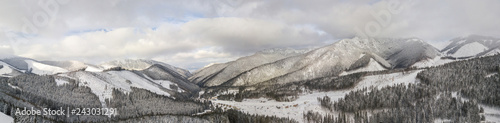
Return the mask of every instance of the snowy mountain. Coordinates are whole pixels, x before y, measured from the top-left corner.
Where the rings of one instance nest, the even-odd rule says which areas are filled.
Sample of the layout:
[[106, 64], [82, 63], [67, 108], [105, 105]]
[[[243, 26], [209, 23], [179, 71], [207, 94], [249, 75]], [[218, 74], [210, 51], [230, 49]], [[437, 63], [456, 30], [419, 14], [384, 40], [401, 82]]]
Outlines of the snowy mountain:
[[191, 76], [191, 73], [187, 70], [170, 65], [165, 63], [152, 60], [136, 59], [137, 60], [131, 59], [124, 59], [120, 60], [116, 60], [103, 63], [99, 65], [101, 67], [105, 69], [107, 69], [115, 67], [119, 67], [130, 70], [143, 70], [148, 68], [154, 65], [155, 64], [159, 64], [168, 68], [169, 69], [174, 70], [178, 73], [185, 78], [187, 78]]
[[[78, 85], [89, 87], [94, 94], [99, 97], [101, 103], [105, 106], [104, 100], [112, 98], [111, 94], [114, 89], [118, 89], [126, 93], [130, 92], [132, 87], [145, 89], [157, 94], [174, 98], [179, 97], [185, 98], [197, 92], [201, 89], [186, 78], [191, 74], [186, 70], [163, 63], [151, 60], [120, 60], [108, 62], [99, 66], [76, 61], [39, 61], [32, 59], [20, 57], [9, 57], [0, 59], [0, 77], [12, 77], [25, 74], [48, 75], [54, 76], [57, 83], [57, 85], [63, 85], [73, 81], [78, 83]], [[109, 69], [115, 67], [121, 67], [128, 70], [118, 69], [119, 70]]]
[[[374, 70], [380, 70], [398, 68], [404, 68], [409, 67], [415, 63], [420, 61], [434, 58], [439, 55], [438, 50], [430, 45], [419, 39], [414, 38], [404, 39], [391, 39], [387, 38], [373, 39], [368, 39], [354, 38], [341, 40], [333, 44], [310, 51], [306, 53], [296, 55], [279, 57], [265, 62], [255, 62], [256, 64], [245, 66], [237, 65], [238, 60], [222, 64], [213, 65], [208, 68], [203, 69], [193, 75], [192, 81], [205, 86], [215, 86], [219, 85], [232, 86], [253, 85], [261, 83], [275, 84], [279, 84], [311, 79], [325, 76], [338, 75], [346, 70], [350, 71], [354, 71], [358, 69], [366, 69], [357, 71], [372, 71], [370, 67], [374, 67], [371, 65], [378, 65], [383, 66], [379, 68], [375, 66]], [[229, 68], [230, 64], [236, 64], [237, 67]], [[247, 60], [252, 62], [247, 64], [253, 63], [257, 60]], [[227, 68], [229, 72], [224, 72]], [[262, 59], [262, 57], [257, 58]]]
[[442, 53], [449, 57], [456, 58], [464, 58], [477, 57], [494, 55], [498, 53], [500, 53], [500, 39], [491, 37], [475, 35], [471, 35], [466, 37], [461, 37], [450, 40], [450, 44], [445, 47], [445, 48], [441, 50]]
[[7, 58], [1, 59], [0, 60], [3, 64], [8, 64], [3, 66], [10, 66], [5, 68], [8, 69], [12, 69], [19, 72], [24, 73], [31, 73], [41, 75], [50, 75], [60, 73], [68, 72], [68, 70], [57, 66], [54, 66], [40, 62], [36, 60], [27, 58], [19, 57], [11, 57]]
[[201, 85], [205, 85], [205, 84], [209, 86], [214, 85], [219, 85], [225, 82], [242, 73], [258, 66], [269, 63], [274, 62], [281, 59], [293, 56], [296, 56], [304, 53], [309, 50], [296, 50], [289, 48], [276, 48], [274, 49], [270, 49], [261, 51], [254, 54], [250, 56], [243, 57], [231, 62], [219, 64], [213, 64], [207, 67], [201, 69], [195, 72], [193, 76], [189, 78], [192, 82]]

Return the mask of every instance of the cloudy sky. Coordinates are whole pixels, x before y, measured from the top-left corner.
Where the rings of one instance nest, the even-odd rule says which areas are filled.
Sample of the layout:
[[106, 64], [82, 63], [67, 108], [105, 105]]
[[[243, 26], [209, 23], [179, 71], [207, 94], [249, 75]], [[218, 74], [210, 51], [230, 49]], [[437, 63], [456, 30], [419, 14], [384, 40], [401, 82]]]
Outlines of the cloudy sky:
[[500, 0], [410, 0], [397, 1], [385, 0], [358, 0], [354, 2], [346, 0], [213, 0], [80, 0], [1, 0], [0, 5], [0, 55], [13, 55], [32, 58], [39, 60], [77, 60], [96, 64], [105, 61], [117, 59], [132, 58], [152, 59], [164, 62], [191, 70], [197, 69], [213, 62], [226, 62], [242, 56], [250, 55], [257, 51], [270, 48], [287, 47], [299, 49], [323, 46], [344, 38], [351, 38], [355, 36], [386, 37], [417, 37], [438, 44], [456, 37], [475, 34], [498, 37], [500, 33]]

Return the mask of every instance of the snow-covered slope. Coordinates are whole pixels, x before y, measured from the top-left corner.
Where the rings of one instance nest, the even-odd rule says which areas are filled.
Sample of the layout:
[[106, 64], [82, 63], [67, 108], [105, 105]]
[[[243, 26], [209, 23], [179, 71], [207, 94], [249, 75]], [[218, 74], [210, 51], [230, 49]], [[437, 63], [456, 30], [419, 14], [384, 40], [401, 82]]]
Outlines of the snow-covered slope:
[[34, 60], [32, 59], [20, 57], [7, 57], [9, 58], [0, 59], [0, 61], [4, 62], [4, 63], [8, 64], [14, 68], [21, 71], [22, 72], [24, 72], [29, 69], [29, 67], [27, 63], [26, 64], [26, 60]]
[[85, 69], [85, 71], [94, 72], [100, 72], [104, 71], [104, 69], [100, 67], [93, 65], [88, 65]]
[[7, 74], [11, 73], [13, 71], [12, 68], [9, 67], [11, 66], [5, 63], [0, 61], [0, 75]]
[[1, 112], [0, 113], [0, 122], [5, 123], [14, 123], [14, 119], [11, 117]]
[[213, 85], [219, 85], [238, 75], [255, 67], [268, 63], [274, 62], [281, 59], [288, 57], [299, 55], [304, 53], [308, 50], [296, 50], [289, 48], [276, 48], [274, 49], [270, 49], [261, 51], [254, 54], [250, 56], [243, 57], [231, 62], [219, 64], [214, 64], [204, 68], [198, 71], [189, 79], [193, 82], [202, 85], [206, 83], [210, 86]]
[[[421, 40], [416, 38], [404, 39], [368, 39], [355, 38], [351, 39], [345, 39], [328, 46], [322, 47], [300, 55], [291, 56], [280, 60], [255, 67], [236, 75], [228, 74], [223, 74], [224, 76], [233, 77], [227, 80], [225, 79], [200, 79], [206, 81], [205, 86], [214, 86], [221, 85], [230, 86], [253, 85], [263, 83], [278, 84], [310, 79], [327, 76], [338, 75], [360, 59], [360, 55], [368, 53], [373, 57], [366, 58], [367, 63], [369, 63], [370, 58], [372, 58], [386, 68], [405, 68], [410, 66], [419, 61], [431, 59], [439, 55], [439, 52], [435, 48]], [[213, 73], [206, 73], [203, 75], [210, 75], [206, 77], [211, 77], [214, 75], [221, 76], [222, 73], [218, 73], [218, 71], [214, 71]]]
[[431, 59], [428, 59], [417, 62], [410, 67], [422, 68], [436, 66], [442, 65], [448, 63], [455, 61], [455, 60], [443, 58], [441, 56], [437, 56]]
[[71, 60], [72, 61], [41, 61], [41, 63], [62, 68], [68, 70], [68, 71], [72, 71], [81, 70], [87, 68], [88, 65], [85, 63], [79, 61], [75, 61]]
[[0, 61], [0, 76], [8, 77], [18, 75], [22, 73], [20, 72], [8, 64], [4, 62]]
[[471, 36], [456, 38], [451, 40], [449, 45], [445, 47], [445, 48], [440, 51], [448, 57], [461, 58], [478, 57], [496, 54], [497, 52], [500, 48], [500, 39], [491, 37], [475, 35], [469, 35]]
[[187, 70], [176, 67], [162, 62], [152, 60], [136, 59], [138, 60], [128, 59], [124, 59], [120, 60], [116, 60], [103, 63], [98, 66], [100, 66], [105, 69], [107, 69], [115, 67], [121, 67], [125, 69], [132, 70], [142, 70], [146, 69], [155, 64], [159, 64], [164, 66], [170, 69], [175, 71], [181, 75], [185, 78], [187, 78], [191, 76], [191, 73]]
[[52, 66], [45, 64], [32, 60], [25, 60], [25, 61], [28, 65], [28, 70], [31, 74], [32, 73], [40, 75], [50, 75], [60, 73], [68, 72], [68, 70], [59, 67], [53, 66]]
[[485, 46], [477, 42], [471, 42], [473, 43], [466, 44], [459, 49], [453, 54], [450, 56], [457, 57], [469, 57], [474, 56], [478, 54], [487, 50], [488, 48]]
[[495, 49], [490, 50], [483, 55], [484, 56], [490, 56], [495, 55], [500, 53], [500, 49], [499, 48], [495, 48]]
[[376, 61], [372, 58], [370, 58], [369, 61], [369, 63], [364, 67], [350, 71], [345, 71], [340, 74], [341, 75], [346, 75], [354, 73], [362, 72], [377, 71], [386, 70], [386, 68], [381, 65]]

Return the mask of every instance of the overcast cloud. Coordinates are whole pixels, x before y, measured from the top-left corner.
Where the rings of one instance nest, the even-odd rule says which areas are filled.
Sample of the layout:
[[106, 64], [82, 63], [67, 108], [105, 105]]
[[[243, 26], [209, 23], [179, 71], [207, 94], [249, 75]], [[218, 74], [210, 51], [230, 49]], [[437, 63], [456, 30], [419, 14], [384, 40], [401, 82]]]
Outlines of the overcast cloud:
[[32, 58], [40, 60], [78, 60], [92, 63], [96, 63], [116, 59], [133, 58], [154, 59], [192, 70], [196, 69], [213, 62], [226, 62], [264, 49], [281, 47], [304, 48], [323, 46], [343, 38], [351, 38], [355, 36], [394, 37], [417, 37], [435, 43], [439, 43], [460, 36], [475, 34], [498, 37], [500, 33], [500, 1], [496, 0], [405, 0], [396, 2], [389, 0], [359, 0], [354, 2], [345, 0], [314, 0], [310, 1], [298, 0], [277, 1], [271, 0], [189, 0], [184, 1], [174, 0], [159, 1], [155, 0], [105, 0], [2, 0], [0, 4], [0, 55], [14, 55]]

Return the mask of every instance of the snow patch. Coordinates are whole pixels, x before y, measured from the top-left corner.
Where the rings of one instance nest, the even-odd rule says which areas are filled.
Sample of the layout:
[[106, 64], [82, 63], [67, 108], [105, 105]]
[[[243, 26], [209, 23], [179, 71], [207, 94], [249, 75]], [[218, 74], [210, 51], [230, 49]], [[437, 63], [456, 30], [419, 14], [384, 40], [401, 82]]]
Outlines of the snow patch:
[[102, 72], [103, 70], [103, 69], [96, 67], [92, 66], [88, 66], [85, 70], [85, 71], [94, 72]]
[[20, 90], [23, 90], [17, 86], [11, 85], [13, 84], [9, 83], [7, 84], [12, 88]]
[[0, 75], [9, 74], [13, 72], [12, 68], [7, 63], [0, 61], [0, 66], [2, 66], [2, 68], [0, 68]]
[[65, 80], [59, 79], [55, 79], [56, 85], [59, 86], [66, 84], [70, 83], [69, 82]]
[[484, 77], [488, 78], [494, 75], [499, 74], [497, 73], [493, 73], [489, 74], [486, 76]]
[[465, 57], [474, 56], [482, 52], [483, 52], [488, 49], [487, 47], [477, 42], [472, 42], [474, 43], [470, 43], [463, 46], [451, 56], [456, 57]]

